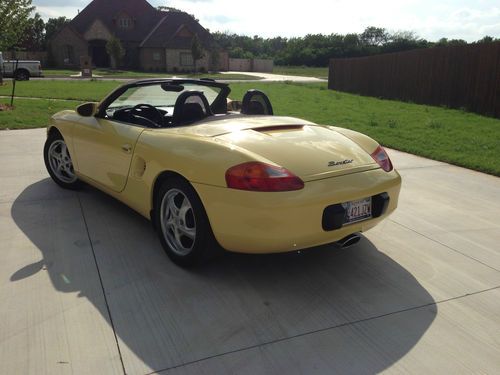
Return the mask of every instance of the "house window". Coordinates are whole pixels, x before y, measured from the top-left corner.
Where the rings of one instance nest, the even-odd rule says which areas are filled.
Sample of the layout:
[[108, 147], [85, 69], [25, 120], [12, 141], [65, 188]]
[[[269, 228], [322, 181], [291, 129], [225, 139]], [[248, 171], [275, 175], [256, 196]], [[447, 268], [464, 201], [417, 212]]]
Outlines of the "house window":
[[127, 29], [132, 28], [133, 24], [133, 20], [131, 18], [127, 17], [123, 17], [118, 19], [118, 26], [123, 29]]
[[158, 62], [159, 62], [161, 58], [160, 57], [160, 52], [153, 52], [153, 61]]
[[194, 65], [193, 62], [192, 54], [190, 53], [180, 53], [180, 65], [183, 66], [187, 66], [191, 67]]
[[74, 47], [71, 45], [65, 45], [64, 48], [64, 64], [69, 65], [74, 63]]

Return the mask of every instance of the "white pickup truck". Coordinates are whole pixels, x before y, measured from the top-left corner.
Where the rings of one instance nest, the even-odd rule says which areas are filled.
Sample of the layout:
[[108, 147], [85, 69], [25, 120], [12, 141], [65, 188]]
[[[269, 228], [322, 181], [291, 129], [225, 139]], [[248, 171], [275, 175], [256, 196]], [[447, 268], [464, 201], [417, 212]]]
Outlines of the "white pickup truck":
[[[20, 60], [17, 62], [16, 60], [8, 61], [3, 60], [2, 52], [0, 52], [0, 68], [2, 71], [4, 77], [14, 77], [18, 80], [28, 80], [32, 77], [43, 77], [43, 74], [40, 61], [34, 61]], [[16, 62], [17, 64], [17, 70], [16, 67]]]

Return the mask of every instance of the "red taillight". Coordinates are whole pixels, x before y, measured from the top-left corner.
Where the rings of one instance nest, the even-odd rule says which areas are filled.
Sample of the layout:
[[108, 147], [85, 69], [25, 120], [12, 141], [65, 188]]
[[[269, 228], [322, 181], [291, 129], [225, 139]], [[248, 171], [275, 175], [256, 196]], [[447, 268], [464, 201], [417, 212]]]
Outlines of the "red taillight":
[[289, 171], [287, 169], [259, 162], [248, 162], [229, 168], [225, 176], [228, 188], [253, 191], [269, 192], [288, 191], [299, 190], [304, 188], [304, 182], [298, 177]]
[[382, 146], [378, 146], [376, 150], [371, 154], [372, 158], [377, 162], [384, 171], [389, 172], [393, 169], [393, 166], [390, 159], [388, 155]]

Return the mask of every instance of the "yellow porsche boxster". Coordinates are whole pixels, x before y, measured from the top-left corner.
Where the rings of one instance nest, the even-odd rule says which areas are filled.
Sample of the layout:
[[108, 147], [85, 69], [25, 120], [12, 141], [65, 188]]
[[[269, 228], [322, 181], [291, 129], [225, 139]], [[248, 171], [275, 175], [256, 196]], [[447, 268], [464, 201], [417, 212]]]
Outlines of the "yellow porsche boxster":
[[206, 79], [150, 79], [131, 82], [119, 87], [100, 102], [80, 105], [75, 111], [62, 111], [53, 116], [48, 127], [44, 155], [47, 170], [55, 182], [64, 188], [77, 189], [84, 182], [94, 186], [126, 204], [152, 221], [167, 254], [177, 265], [188, 266], [200, 262], [221, 248], [231, 251], [249, 253], [288, 252], [334, 242], [347, 246], [356, 243], [359, 238], [356, 233], [368, 230], [389, 215], [397, 206], [401, 180], [384, 149], [374, 140], [358, 132], [336, 127], [319, 125], [296, 118], [274, 116], [271, 103], [265, 94], [256, 90], [248, 91], [240, 103], [228, 99], [229, 85]]

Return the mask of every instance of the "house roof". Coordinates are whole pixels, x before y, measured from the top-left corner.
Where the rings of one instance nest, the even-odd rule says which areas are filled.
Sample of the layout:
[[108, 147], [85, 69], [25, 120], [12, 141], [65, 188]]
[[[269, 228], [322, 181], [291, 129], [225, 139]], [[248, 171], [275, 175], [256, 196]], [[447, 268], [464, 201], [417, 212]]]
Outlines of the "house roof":
[[[141, 42], [151, 29], [151, 24], [155, 24], [161, 16], [158, 11], [145, 0], [93, 0], [90, 4], [81, 11], [70, 23], [82, 36], [97, 19], [101, 20], [108, 30], [116, 35], [116, 37], [123, 41], [132, 41]], [[127, 29], [118, 28], [117, 19], [123, 13], [127, 14], [134, 22], [134, 27]]]
[[197, 34], [203, 47], [208, 48], [213, 44], [213, 39], [209, 32], [204, 28], [189, 14], [182, 12], [162, 12], [163, 16], [152, 31], [143, 41], [140, 46], [150, 48], [191, 49], [192, 35]]
[[[141, 47], [158, 48], [191, 48], [192, 37], [179, 35], [179, 30], [185, 27], [193, 34], [198, 34], [201, 44], [207, 49], [212, 42], [212, 38], [209, 32], [205, 29], [191, 16], [186, 13], [173, 11], [165, 12], [158, 10], [145, 0], [94, 0], [86, 7], [70, 22], [70, 26], [81, 35], [84, 35], [97, 19], [101, 21], [109, 31], [123, 42], [134, 42], [141, 43]], [[118, 19], [125, 14], [133, 21], [133, 27], [126, 29], [118, 27]]]

